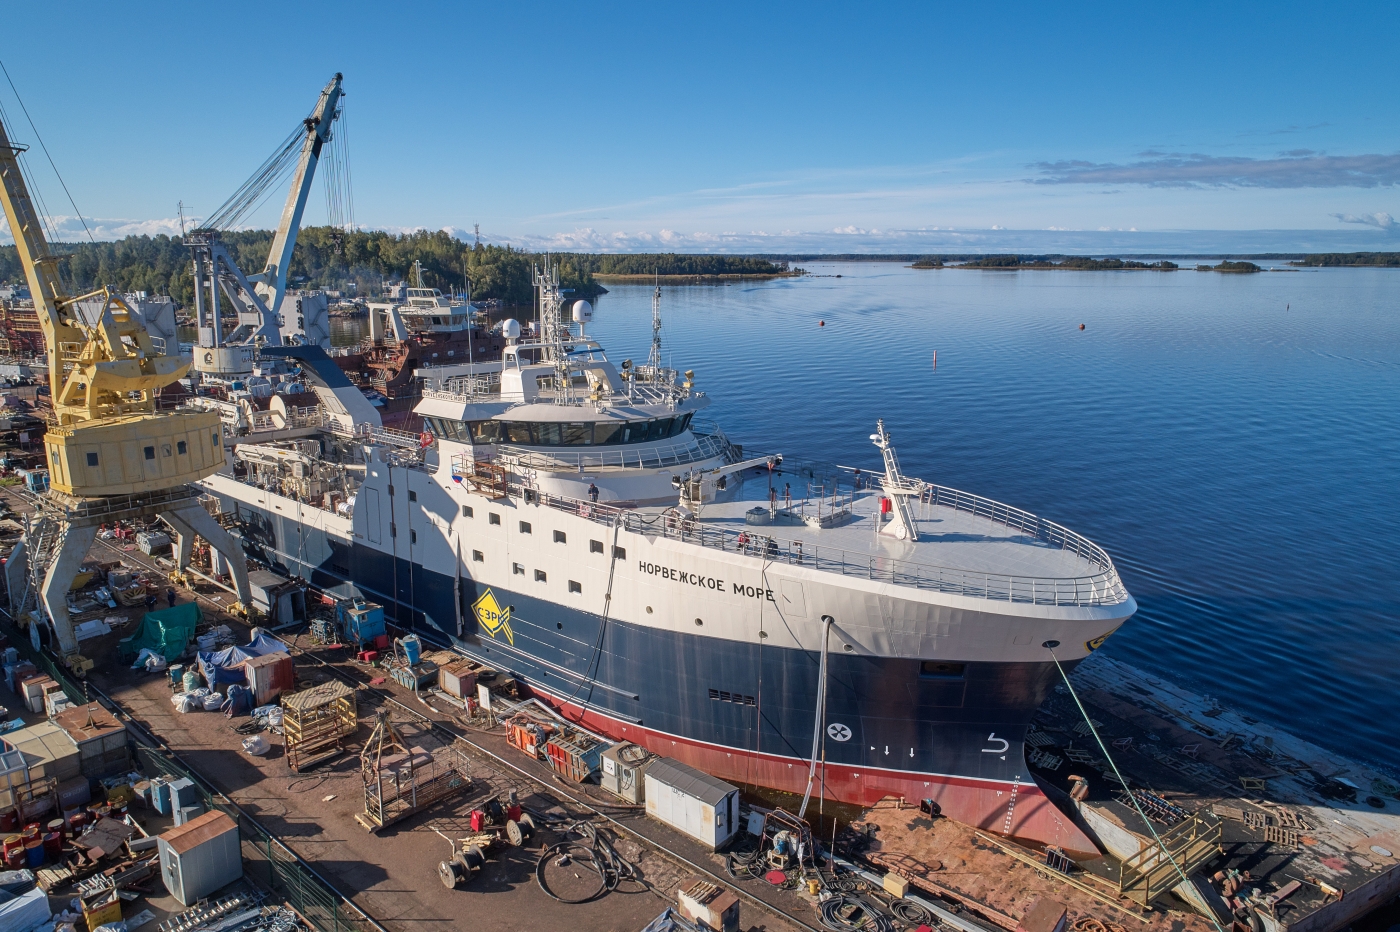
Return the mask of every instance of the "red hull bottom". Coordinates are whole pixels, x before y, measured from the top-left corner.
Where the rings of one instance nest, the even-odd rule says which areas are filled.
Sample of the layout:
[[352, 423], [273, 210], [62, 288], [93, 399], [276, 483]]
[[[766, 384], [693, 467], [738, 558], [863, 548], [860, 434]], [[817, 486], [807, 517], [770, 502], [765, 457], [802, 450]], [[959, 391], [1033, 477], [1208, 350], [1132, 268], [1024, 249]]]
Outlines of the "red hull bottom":
[[[1101, 854], [1093, 842], [1059, 809], [1033, 780], [1020, 784], [951, 775], [922, 774], [876, 768], [854, 768], [848, 765], [826, 765], [818, 763], [817, 776], [826, 799], [868, 807], [887, 797], [902, 797], [911, 805], [928, 798], [938, 804], [944, 816], [980, 829], [1034, 843], [1059, 846], [1073, 858], [1096, 857]], [[684, 738], [613, 719], [592, 709], [582, 708], [536, 689], [537, 696], [589, 729], [617, 740], [626, 740], [735, 784], [766, 787], [798, 794], [806, 792], [809, 762], [800, 759], [740, 750]]]

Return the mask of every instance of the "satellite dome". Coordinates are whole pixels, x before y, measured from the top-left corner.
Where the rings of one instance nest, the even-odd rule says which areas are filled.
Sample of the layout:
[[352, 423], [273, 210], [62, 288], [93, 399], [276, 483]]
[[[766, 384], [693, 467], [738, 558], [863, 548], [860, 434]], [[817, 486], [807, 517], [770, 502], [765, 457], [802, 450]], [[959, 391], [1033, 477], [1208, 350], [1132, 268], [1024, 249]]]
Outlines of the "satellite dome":
[[572, 320], [577, 323], [587, 323], [593, 319], [593, 306], [586, 300], [577, 300], [572, 307]]
[[514, 319], [508, 319], [503, 321], [501, 327], [503, 336], [511, 340], [519, 339], [521, 332], [521, 327], [519, 322]]

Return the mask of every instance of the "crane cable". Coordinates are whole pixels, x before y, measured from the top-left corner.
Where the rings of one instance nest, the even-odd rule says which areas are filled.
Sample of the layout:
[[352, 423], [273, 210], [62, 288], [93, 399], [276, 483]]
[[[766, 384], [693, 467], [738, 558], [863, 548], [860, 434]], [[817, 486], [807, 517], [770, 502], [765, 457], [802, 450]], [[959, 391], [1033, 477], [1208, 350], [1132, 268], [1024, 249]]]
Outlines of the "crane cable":
[[[1054, 651], [1054, 647], [1059, 645], [1054, 641], [1047, 641], [1043, 645], [1049, 652], [1070, 694], [1084, 719], [1086, 724], [1121, 785], [1153, 838], [1157, 843], [1162, 853], [1176, 870], [1183, 883], [1191, 883], [1180, 864], [1167, 847], [1153, 825], [1109, 752], [1091, 718], [1088, 714]], [[1213, 911], [1208, 917], [1218, 932], [1225, 932]]]
[[[0, 69], [4, 74], [31, 128], [54, 173], [68, 198], [90, 241], [95, 243], [95, 238], [78, 208], [61, 174], [58, 170], [32, 119], [22, 98], [19, 93], [2, 60], [0, 60]], [[55, 231], [50, 230], [51, 238]]]

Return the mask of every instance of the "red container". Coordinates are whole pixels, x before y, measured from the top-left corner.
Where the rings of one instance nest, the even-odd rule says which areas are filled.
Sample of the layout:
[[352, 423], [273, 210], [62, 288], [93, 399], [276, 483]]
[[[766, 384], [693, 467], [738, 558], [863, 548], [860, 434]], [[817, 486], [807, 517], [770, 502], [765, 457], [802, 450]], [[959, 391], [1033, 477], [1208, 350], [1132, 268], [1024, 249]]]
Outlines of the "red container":
[[21, 834], [26, 846], [31, 842], [40, 840], [40, 827], [38, 823], [32, 823], [25, 826]]
[[390, 640], [387, 634], [375, 636], [373, 643], [375, 649], [382, 652], [388, 649], [390, 645]]
[[61, 856], [63, 845], [63, 834], [60, 832], [49, 832], [44, 836], [43, 843], [43, 847], [46, 857], [50, 859], [56, 859]]
[[57, 833], [63, 836], [66, 826], [65, 820], [60, 818], [51, 821], [47, 823], [46, 830], [49, 833]]
[[70, 814], [67, 818], [70, 834], [75, 837], [80, 834], [87, 823], [87, 812], [80, 810]]
[[20, 819], [19, 814], [17, 809], [10, 809], [0, 813], [0, 832], [13, 833], [18, 829]]
[[24, 843], [23, 837], [17, 834], [12, 834], [4, 839], [3, 846], [3, 852], [7, 855], [13, 851], [23, 851]]
[[483, 811], [474, 809], [470, 814], [470, 823], [472, 832], [477, 833], [484, 831], [486, 821], [486, 816]]
[[24, 848], [21, 846], [12, 850], [8, 850], [5, 854], [5, 863], [8, 868], [13, 869], [19, 869], [24, 867], [26, 863], [26, 856]]

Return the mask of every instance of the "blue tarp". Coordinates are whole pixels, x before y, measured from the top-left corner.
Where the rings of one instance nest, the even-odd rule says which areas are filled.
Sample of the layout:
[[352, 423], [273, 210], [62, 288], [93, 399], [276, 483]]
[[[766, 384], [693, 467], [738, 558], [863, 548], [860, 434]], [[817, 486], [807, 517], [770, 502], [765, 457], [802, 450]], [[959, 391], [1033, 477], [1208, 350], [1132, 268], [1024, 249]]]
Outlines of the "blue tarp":
[[260, 633], [246, 645], [229, 647], [219, 651], [205, 651], [198, 654], [199, 669], [211, 689], [224, 691], [221, 687], [231, 684], [244, 684], [246, 679], [241, 665], [245, 660], [265, 654], [288, 651], [287, 645], [265, 632]]

